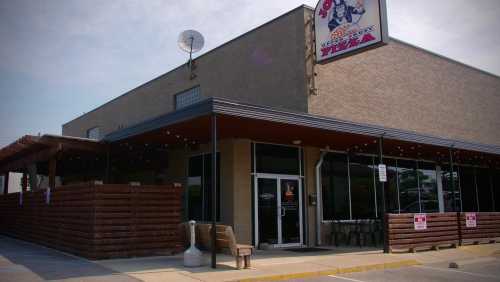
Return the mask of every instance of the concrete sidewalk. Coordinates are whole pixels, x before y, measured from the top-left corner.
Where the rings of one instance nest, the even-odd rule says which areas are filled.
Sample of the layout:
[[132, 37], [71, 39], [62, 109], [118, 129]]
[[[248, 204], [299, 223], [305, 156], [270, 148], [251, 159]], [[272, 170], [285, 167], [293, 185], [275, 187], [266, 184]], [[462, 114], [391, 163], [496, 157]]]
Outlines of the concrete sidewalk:
[[300, 253], [282, 250], [258, 251], [252, 258], [252, 269], [236, 270], [234, 258], [226, 255], [218, 255], [218, 269], [210, 269], [207, 253], [207, 267], [186, 268], [182, 267], [182, 255], [172, 256], [91, 261], [37, 245], [2, 236], [0, 236], [0, 281], [63, 281], [67, 282], [78, 281], [96, 282], [107, 281], [228, 281], [264, 281], [314, 277], [318, 276], [394, 268], [420, 264], [437, 264], [441, 263], [446, 267], [449, 262], [453, 261], [463, 265], [485, 261], [492, 258], [500, 258], [500, 244], [491, 244], [415, 253], [383, 254], [380, 250], [372, 249], [346, 248], [336, 248], [325, 251], [317, 251], [309, 253]]
[[[252, 257], [252, 269], [240, 270], [235, 270], [235, 263], [233, 258], [225, 255], [218, 255], [218, 269], [212, 269], [208, 267], [192, 268], [183, 268], [182, 263], [182, 256], [127, 259], [98, 261], [97, 263], [116, 272], [123, 273], [144, 281], [269, 281], [312, 277], [326, 275], [403, 267], [412, 265], [456, 262], [476, 260], [490, 256], [500, 256], [500, 244], [491, 244], [487, 245], [467, 246], [456, 249], [445, 249], [438, 251], [430, 251], [415, 253], [385, 254], [378, 250], [366, 250], [361, 252], [357, 249], [333, 249], [335, 250], [309, 253], [297, 253], [282, 250], [264, 251], [259, 251]], [[207, 266], [209, 261], [207, 256]]]

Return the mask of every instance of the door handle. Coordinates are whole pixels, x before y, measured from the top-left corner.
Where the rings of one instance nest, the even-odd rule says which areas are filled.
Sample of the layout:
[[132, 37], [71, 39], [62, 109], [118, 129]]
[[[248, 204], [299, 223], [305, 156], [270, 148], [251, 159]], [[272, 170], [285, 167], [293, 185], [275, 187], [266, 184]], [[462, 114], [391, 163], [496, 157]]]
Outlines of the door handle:
[[285, 212], [287, 210], [283, 207], [281, 207], [281, 216], [284, 217], [285, 216]]

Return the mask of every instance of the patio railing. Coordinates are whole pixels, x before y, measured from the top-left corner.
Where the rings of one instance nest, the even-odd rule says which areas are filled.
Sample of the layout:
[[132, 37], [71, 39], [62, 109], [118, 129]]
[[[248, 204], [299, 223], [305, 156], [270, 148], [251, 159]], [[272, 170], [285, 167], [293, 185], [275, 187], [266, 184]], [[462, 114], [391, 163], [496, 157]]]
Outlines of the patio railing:
[[178, 225], [181, 221], [181, 205], [182, 187], [173, 185], [153, 186], [108, 185], [86, 184], [57, 187], [47, 195], [47, 190], [23, 193], [14, 193], [0, 196], [0, 233], [44, 245], [91, 259], [98, 259], [167, 254], [182, 250]]
[[389, 248], [391, 252], [397, 250], [408, 250], [413, 252], [421, 248], [425, 248], [438, 249], [445, 246], [454, 247], [460, 245], [472, 243], [472, 244], [500, 242], [500, 213], [496, 212], [456, 213], [450, 213], [406, 214], [386, 214], [386, 229], [388, 238]]

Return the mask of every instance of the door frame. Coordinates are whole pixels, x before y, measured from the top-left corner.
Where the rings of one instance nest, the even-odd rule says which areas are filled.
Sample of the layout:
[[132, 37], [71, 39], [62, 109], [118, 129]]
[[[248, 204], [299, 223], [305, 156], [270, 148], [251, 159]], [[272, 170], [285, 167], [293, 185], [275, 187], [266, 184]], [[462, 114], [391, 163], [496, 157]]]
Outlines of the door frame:
[[[259, 218], [258, 214], [259, 210], [258, 193], [258, 178], [269, 179], [275, 179], [277, 182], [276, 190], [277, 188], [277, 208], [278, 240], [278, 244], [272, 244], [273, 248], [295, 247], [304, 245], [303, 222], [303, 199], [302, 195], [303, 191], [302, 184], [302, 177], [298, 175], [270, 174], [264, 173], [256, 173], [254, 176], [254, 201], [255, 205], [254, 210], [254, 226], [255, 246], [258, 247], [259, 243]], [[288, 180], [296, 180], [298, 184], [299, 206], [299, 229], [300, 239], [298, 243], [282, 244], [282, 235], [281, 196], [281, 179]]]

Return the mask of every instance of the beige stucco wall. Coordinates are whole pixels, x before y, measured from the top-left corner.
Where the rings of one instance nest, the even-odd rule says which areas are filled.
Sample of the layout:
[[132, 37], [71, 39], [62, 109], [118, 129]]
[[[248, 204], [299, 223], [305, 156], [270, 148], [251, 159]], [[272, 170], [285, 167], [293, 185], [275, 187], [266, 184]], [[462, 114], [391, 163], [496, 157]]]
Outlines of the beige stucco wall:
[[200, 84], [202, 97], [221, 97], [254, 104], [263, 105], [303, 112], [307, 111], [307, 98], [305, 94], [304, 37], [304, 8], [301, 7], [230, 42], [207, 53], [196, 59], [196, 69], [197, 79], [189, 80], [189, 72], [186, 66], [180, 67], [147, 83], [112, 101], [78, 118], [63, 125], [63, 135], [85, 137], [87, 129], [97, 126], [101, 128], [101, 137], [122, 127], [127, 127], [174, 110], [174, 95]]
[[[232, 226], [236, 237], [239, 243], [251, 244], [252, 235], [252, 212], [251, 179], [251, 144], [250, 140], [244, 139], [225, 139], [218, 142], [218, 150], [220, 153], [220, 171], [221, 177], [220, 190], [220, 199], [221, 215], [220, 222]], [[211, 144], [202, 144], [198, 149], [193, 150], [182, 148], [175, 148], [169, 151], [169, 166], [167, 172], [167, 181], [182, 183], [186, 188], [188, 159], [192, 156], [211, 152]]]
[[309, 96], [309, 112], [313, 114], [334, 117], [347, 120], [413, 131], [425, 134], [480, 143], [500, 145], [500, 78], [479, 71], [396, 41], [391, 41], [388, 45], [351, 56], [323, 65], [317, 65], [316, 86], [319, 90], [317, 96]]
[[251, 244], [252, 240], [252, 202], [251, 171], [251, 144], [250, 140], [244, 139], [237, 139], [233, 141], [233, 205], [234, 209], [233, 216], [234, 221], [233, 224], [235, 235], [239, 242], [246, 244]]
[[304, 147], [303, 151], [304, 153], [304, 158], [305, 194], [306, 195], [305, 200], [306, 211], [305, 212], [307, 228], [306, 229], [308, 233], [306, 245], [310, 246], [314, 246], [316, 243], [316, 206], [310, 205], [309, 203], [308, 196], [316, 193], [316, 173], [315, 169], [316, 165], [319, 160], [320, 156], [320, 149], [315, 147]]

